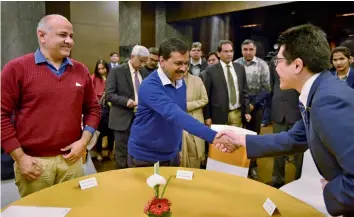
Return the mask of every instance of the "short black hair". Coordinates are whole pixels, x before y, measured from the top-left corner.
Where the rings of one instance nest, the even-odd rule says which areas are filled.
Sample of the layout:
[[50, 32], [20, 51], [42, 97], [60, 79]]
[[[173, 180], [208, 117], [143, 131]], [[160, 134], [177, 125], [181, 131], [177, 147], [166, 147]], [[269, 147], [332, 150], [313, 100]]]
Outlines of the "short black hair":
[[286, 60], [287, 64], [289, 64], [297, 58], [300, 58], [303, 62], [305, 68], [306, 66], [308, 70], [313, 73], [319, 73], [331, 67], [330, 61], [331, 53], [330, 48], [328, 42], [326, 38], [326, 34], [318, 27], [311, 24], [303, 24], [305, 25], [296, 26], [289, 29], [282, 33], [278, 39], [279, 46], [284, 46], [284, 50], [283, 54]]
[[198, 48], [202, 49], [202, 44], [199, 42], [193, 42], [191, 46], [191, 50], [194, 48]]
[[250, 44], [253, 44], [256, 48], [256, 45], [254, 41], [250, 39], [247, 39], [243, 41], [241, 45], [241, 49], [242, 47], [242, 46]]
[[210, 56], [215, 55], [217, 58], [218, 60], [219, 58], [216, 52], [211, 52], [209, 53], [208, 54], [206, 58], [206, 60], [208, 60]]
[[351, 52], [351, 56], [353, 56], [354, 54], [354, 39], [350, 39], [346, 40], [340, 44], [340, 47], [347, 47]]
[[107, 62], [105, 60], [101, 59], [99, 59], [96, 63], [94, 73], [95, 77], [97, 77], [101, 79], [103, 79], [101, 75], [98, 71], [98, 68], [99, 64], [104, 64], [102, 65], [106, 68], [107, 72], [107, 76], [109, 71], [109, 66]]
[[350, 49], [346, 47], [337, 47], [332, 51], [331, 56], [331, 60], [330, 58], [332, 65], [333, 63], [333, 56], [334, 54], [339, 52], [343, 53], [343, 55], [349, 59], [350, 59], [350, 58], [352, 54]]
[[182, 55], [186, 54], [189, 50], [189, 49], [186, 43], [179, 39], [179, 38], [174, 37], [172, 38], [168, 38], [164, 39], [160, 45], [159, 50], [159, 56], [161, 56], [166, 60], [168, 60], [170, 57], [172, 52], [178, 52], [182, 54]]
[[112, 52], [110, 53], [110, 57], [111, 57], [116, 54], [117, 55], [119, 56], [119, 53], [117, 52]]
[[220, 40], [218, 44], [218, 52], [221, 52], [222, 50], [222, 45], [226, 44], [230, 44], [233, 48], [233, 43], [229, 40]]
[[158, 57], [159, 53], [159, 49], [155, 47], [150, 47], [148, 50], [150, 54], [157, 55]]

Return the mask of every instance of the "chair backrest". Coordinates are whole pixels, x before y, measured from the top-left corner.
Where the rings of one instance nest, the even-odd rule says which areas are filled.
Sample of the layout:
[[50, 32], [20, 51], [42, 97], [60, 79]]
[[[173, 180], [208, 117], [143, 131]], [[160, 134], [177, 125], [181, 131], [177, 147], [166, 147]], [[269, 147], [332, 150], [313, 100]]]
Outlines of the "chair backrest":
[[304, 154], [304, 158], [303, 162], [302, 171], [300, 179], [313, 179], [317, 182], [319, 182], [320, 179], [323, 178], [320, 174], [316, 166], [312, 156], [310, 150], [307, 150]]
[[[215, 148], [213, 144], [210, 144], [209, 147], [208, 160], [206, 169], [234, 174], [245, 177], [247, 177], [250, 161], [247, 157], [247, 153], [245, 148], [241, 147], [232, 153], [225, 153], [221, 152]], [[212, 125], [210, 128], [218, 132], [222, 130], [231, 130], [236, 132], [240, 134], [247, 134], [256, 135], [256, 133], [242, 128], [232, 126], [224, 125]]]

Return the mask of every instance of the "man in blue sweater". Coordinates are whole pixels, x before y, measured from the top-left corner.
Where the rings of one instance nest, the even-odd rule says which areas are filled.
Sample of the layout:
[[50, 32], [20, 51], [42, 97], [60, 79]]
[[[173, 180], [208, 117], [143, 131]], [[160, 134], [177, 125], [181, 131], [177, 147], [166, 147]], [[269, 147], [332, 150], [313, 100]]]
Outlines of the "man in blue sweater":
[[228, 145], [229, 138], [225, 136], [215, 139], [217, 133], [195, 119], [186, 112], [186, 85], [183, 79], [183, 74], [188, 70], [189, 60], [188, 46], [182, 41], [176, 38], [168, 38], [163, 41], [159, 49], [160, 63], [160, 67], [156, 70], [147, 78], [142, 83], [139, 90], [139, 102], [136, 117], [131, 128], [131, 133], [128, 143], [128, 167], [142, 167], [151, 166], [159, 160], [161, 166], [179, 166], [180, 162], [180, 154], [182, 146], [182, 129], [209, 142], [214, 144], [218, 143]]

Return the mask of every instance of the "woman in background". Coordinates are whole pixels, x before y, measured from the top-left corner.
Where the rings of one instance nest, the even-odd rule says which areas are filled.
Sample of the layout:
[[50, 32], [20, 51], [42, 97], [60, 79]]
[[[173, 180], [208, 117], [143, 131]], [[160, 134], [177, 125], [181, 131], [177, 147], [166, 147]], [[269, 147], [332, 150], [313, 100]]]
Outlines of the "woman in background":
[[333, 65], [335, 69], [332, 73], [333, 75], [338, 76], [339, 79], [347, 83], [350, 87], [354, 88], [354, 69], [350, 67], [351, 62], [353, 61], [351, 55], [351, 51], [349, 48], [345, 47], [336, 47], [332, 52], [331, 58], [331, 62]]
[[[208, 98], [207, 94], [206, 89], [200, 77], [195, 76], [189, 73], [189, 70], [187, 70], [184, 75], [184, 79], [186, 84], [187, 90], [187, 112], [196, 119], [203, 123], [204, 123], [204, 119], [203, 112], [202, 108], [208, 103]], [[183, 131], [181, 167], [197, 168], [201, 168], [201, 166], [204, 166], [206, 160], [205, 145], [205, 141], [198, 137]]]
[[94, 74], [92, 77], [94, 88], [95, 86], [96, 93], [101, 106], [101, 120], [97, 130], [101, 133], [100, 134], [97, 140], [96, 148], [97, 152], [97, 160], [101, 162], [103, 161], [102, 152], [102, 138], [106, 136], [108, 141], [109, 158], [114, 161], [114, 153], [113, 149], [114, 141], [114, 134], [113, 130], [109, 129], [108, 126], [109, 114], [110, 106], [105, 99], [105, 86], [106, 80], [109, 70], [108, 64], [105, 60], [101, 60], [101, 59], [96, 62]]

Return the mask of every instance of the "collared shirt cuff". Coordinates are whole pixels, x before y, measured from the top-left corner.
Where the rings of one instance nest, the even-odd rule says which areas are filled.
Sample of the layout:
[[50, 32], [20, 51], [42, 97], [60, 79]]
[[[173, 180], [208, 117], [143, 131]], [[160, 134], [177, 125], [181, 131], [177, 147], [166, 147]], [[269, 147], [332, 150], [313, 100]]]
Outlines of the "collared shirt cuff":
[[85, 130], [88, 131], [93, 135], [96, 130], [95, 128], [94, 130], [94, 128], [87, 125], [86, 125], [84, 129], [85, 132]]

